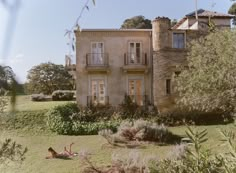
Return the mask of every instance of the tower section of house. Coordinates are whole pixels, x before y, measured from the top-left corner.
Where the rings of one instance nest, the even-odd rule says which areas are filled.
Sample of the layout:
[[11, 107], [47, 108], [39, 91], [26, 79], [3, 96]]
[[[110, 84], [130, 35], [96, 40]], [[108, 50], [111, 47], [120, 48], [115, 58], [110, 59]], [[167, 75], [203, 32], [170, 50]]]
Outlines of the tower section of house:
[[117, 106], [123, 102], [126, 95], [130, 96], [131, 100], [139, 105], [143, 105], [150, 103], [152, 94], [151, 71], [152, 43], [151, 34], [151, 30], [145, 29], [146, 30], [129, 29], [125, 30], [113, 29], [83, 29], [83, 30], [75, 32], [76, 36], [76, 77], [77, 101], [79, 105], [86, 106], [91, 104], [96, 105], [104, 105], [109, 104], [113, 106]]
[[175, 106], [175, 99], [177, 94], [174, 89], [175, 88], [175, 84], [173, 79], [181, 73], [181, 67], [187, 67], [187, 45], [193, 40], [198, 39], [207, 35], [211, 29], [216, 29], [229, 28], [232, 15], [222, 14], [214, 12], [207, 11], [202, 9], [197, 11], [198, 16], [196, 20], [195, 11], [187, 15], [182, 19], [173, 27], [171, 27], [170, 19], [165, 17], [159, 17], [152, 21], [153, 30], [152, 28], [153, 52], [153, 103], [159, 110], [163, 112], [172, 110]]

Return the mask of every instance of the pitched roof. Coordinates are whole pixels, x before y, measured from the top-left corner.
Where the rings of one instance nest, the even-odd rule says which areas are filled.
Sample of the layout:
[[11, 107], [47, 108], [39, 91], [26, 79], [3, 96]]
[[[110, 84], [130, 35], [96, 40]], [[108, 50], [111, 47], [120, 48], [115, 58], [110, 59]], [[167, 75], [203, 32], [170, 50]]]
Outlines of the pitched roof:
[[[228, 18], [232, 18], [235, 16], [233, 15], [220, 13], [211, 11], [209, 11], [202, 9], [198, 9], [200, 10], [197, 10], [198, 17], [219, 17]], [[186, 15], [186, 17], [195, 17], [195, 11], [192, 12]]]

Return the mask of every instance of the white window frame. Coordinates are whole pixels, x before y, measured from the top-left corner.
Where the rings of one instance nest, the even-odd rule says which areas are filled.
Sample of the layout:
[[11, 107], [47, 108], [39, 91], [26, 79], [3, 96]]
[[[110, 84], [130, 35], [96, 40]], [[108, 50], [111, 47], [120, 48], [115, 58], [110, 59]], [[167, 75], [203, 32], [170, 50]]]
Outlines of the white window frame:
[[[103, 64], [105, 60], [104, 54], [105, 56], [104, 50], [105, 52], [105, 46], [104, 42], [100, 41], [92, 41], [90, 47], [90, 51], [91, 57], [92, 58], [93, 53], [93, 44], [99, 45], [97, 44], [102, 43], [102, 55], [100, 55], [104, 57], [102, 57], [103, 61], [102, 59], [103, 63], [100, 64]], [[94, 65], [98, 65], [101, 63], [97, 63], [97, 64], [93, 62], [92, 64]], [[93, 60], [91, 59], [91, 61]]]
[[[144, 53], [142, 53], [143, 51], [143, 46], [142, 41], [135, 40], [137, 41], [129, 41], [128, 44], [128, 57], [130, 58], [131, 51], [131, 47], [130, 44], [133, 43], [135, 44], [135, 48], [136, 49], [136, 45], [138, 42], [140, 45], [140, 63], [138, 63], [136, 61], [138, 60], [135, 60], [135, 62], [137, 63], [134, 63], [135, 64], [142, 64], [143, 62], [142, 63], [143, 59], [142, 55], [143, 56], [142, 54]], [[135, 55], [136, 53], [137, 55], [137, 53], [135, 49]], [[131, 64], [130, 62], [129, 64]]]

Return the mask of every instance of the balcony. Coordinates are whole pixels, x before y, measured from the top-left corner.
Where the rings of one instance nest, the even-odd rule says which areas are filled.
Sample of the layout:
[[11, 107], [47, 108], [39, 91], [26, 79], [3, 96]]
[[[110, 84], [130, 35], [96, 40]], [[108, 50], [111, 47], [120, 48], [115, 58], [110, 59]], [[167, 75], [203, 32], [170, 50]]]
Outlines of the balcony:
[[123, 68], [124, 72], [130, 72], [128, 71], [139, 72], [143, 72], [147, 73], [148, 71], [148, 62], [147, 53], [138, 54], [136, 53], [131, 53], [129, 52], [124, 54], [124, 64]]
[[87, 54], [86, 55], [86, 69], [87, 71], [96, 72], [96, 71], [99, 72], [108, 72], [109, 70], [109, 58], [107, 53], [89, 53]]
[[103, 105], [108, 105], [109, 103], [109, 96], [87, 96], [87, 104], [88, 106], [92, 105], [96, 106]]
[[138, 104], [136, 105], [143, 106], [148, 105], [148, 96], [146, 95], [128, 95], [128, 96], [131, 100], [132, 102]]

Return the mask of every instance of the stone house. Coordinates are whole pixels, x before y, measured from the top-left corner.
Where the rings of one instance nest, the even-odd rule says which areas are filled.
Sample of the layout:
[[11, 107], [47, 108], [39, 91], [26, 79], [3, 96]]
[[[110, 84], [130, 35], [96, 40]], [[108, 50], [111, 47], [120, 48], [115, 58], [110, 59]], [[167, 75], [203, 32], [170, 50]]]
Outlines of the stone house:
[[175, 26], [171, 27], [171, 22], [169, 18], [163, 17], [158, 17], [152, 21], [152, 29], [84, 29], [75, 31], [76, 39], [76, 67], [72, 64], [75, 68], [76, 77], [77, 101], [79, 105], [86, 106], [92, 104], [109, 104], [115, 106], [120, 105], [124, 100], [126, 94], [132, 99], [131, 100], [141, 106], [148, 105], [154, 105], [161, 111], [165, 111], [171, 109], [174, 104], [174, 85], [172, 81], [172, 76], [180, 73], [179, 65], [186, 65], [186, 57], [187, 53], [186, 46], [190, 41], [205, 35], [209, 32], [209, 26], [216, 28], [229, 28], [231, 20], [233, 16], [231, 15], [208, 11], [201, 9], [197, 11], [197, 17], [195, 12], [188, 14], [178, 22]]

